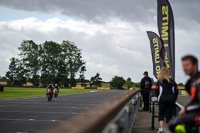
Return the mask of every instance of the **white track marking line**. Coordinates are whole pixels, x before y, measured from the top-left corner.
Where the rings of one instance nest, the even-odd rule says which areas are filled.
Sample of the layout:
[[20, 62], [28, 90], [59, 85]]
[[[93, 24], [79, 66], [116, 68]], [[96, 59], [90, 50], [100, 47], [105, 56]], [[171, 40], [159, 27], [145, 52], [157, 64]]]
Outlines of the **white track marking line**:
[[44, 120], [30, 119], [6, 119], [0, 118], [0, 120], [4, 120], [15, 121], [45, 121], [58, 122], [63, 122], [63, 120]]
[[36, 113], [39, 114], [37, 113], [46, 114], [81, 114], [81, 113], [67, 112], [43, 112], [29, 111], [0, 111], [2, 114], [2, 112], [5, 113]]

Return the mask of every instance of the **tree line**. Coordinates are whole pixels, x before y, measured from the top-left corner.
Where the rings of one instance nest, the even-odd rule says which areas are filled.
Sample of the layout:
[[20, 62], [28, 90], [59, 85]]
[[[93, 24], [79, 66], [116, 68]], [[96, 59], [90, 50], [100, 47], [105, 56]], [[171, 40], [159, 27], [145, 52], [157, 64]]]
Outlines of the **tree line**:
[[[31, 82], [34, 86], [38, 87], [40, 85], [47, 86], [49, 83], [63, 85], [66, 87], [71, 86], [71, 87], [76, 86], [77, 82], [81, 82], [81, 84], [84, 88], [86, 82], [89, 82], [91, 86], [101, 87], [102, 79], [98, 73], [89, 80], [86, 80], [84, 75], [86, 70], [86, 62], [82, 58], [81, 50], [72, 42], [68, 41], [64, 41], [60, 44], [52, 41], [46, 41], [41, 44], [37, 44], [31, 40], [23, 40], [19, 48], [19, 58], [11, 58], [10, 61], [9, 69], [6, 73], [5, 77], [0, 77], [0, 81], [6, 81], [8, 85], [15, 85], [20, 86], [27, 83], [27, 82]], [[125, 87], [128, 89], [132, 87], [139, 87], [141, 83], [133, 83], [129, 77], [126, 81], [123, 77], [118, 76], [114, 76], [110, 82], [111, 87], [121, 89]], [[79, 71], [79, 78], [75, 80], [75, 78]]]
[[61, 85], [67, 86], [69, 85], [74, 86], [76, 85], [76, 81], [75, 77], [80, 68], [86, 64], [82, 58], [81, 51], [75, 44], [75, 43], [68, 41], [64, 41], [60, 44], [52, 41], [45, 41], [44, 43], [40, 44], [36, 44], [34, 41], [30, 40], [24, 40], [21, 44], [19, 48], [18, 48], [20, 52], [19, 54], [19, 58], [14, 58], [14, 57], [10, 59], [9, 71], [6, 73], [7, 83], [10, 85], [20, 85], [24, 84], [28, 81], [32, 83], [33, 85], [38, 87], [40, 83], [41, 84], [46, 86], [47, 84], [52, 83], [63, 84]]

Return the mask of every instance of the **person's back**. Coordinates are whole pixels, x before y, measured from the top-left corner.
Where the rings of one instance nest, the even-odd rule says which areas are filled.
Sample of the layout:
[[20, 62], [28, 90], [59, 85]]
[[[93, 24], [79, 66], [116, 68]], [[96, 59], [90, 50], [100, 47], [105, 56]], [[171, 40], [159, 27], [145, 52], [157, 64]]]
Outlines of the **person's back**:
[[146, 70], [144, 73], [144, 77], [142, 79], [140, 83], [141, 94], [142, 94], [144, 105], [143, 109], [144, 111], [148, 111], [149, 109], [149, 97], [152, 85], [151, 79], [148, 75], [148, 73]]
[[158, 133], [162, 133], [163, 131], [163, 126], [165, 116], [166, 118], [166, 123], [170, 123], [169, 122], [172, 118], [172, 113], [175, 106], [175, 102], [177, 98], [178, 92], [178, 90], [176, 82], [170, 79], [170, 73], [168, 69], [169, 68], [163, 67], [160, 72], [158, 77], [158, 81], [155, 87], [156, 94], [158, 99], [159, 109], [159, 128]]
[[150, 77], [148, 76], [144, 76], [146, 77], [143, 77], [140, 84], [141, 84], [141, 93], [148, 94], [146, 93], [150, 93], [152, 84], [151, 81]]
[[172, 80], [171, 79], [169, 83], [168, 81], [164, 79], [162, 82], [163, 83], [157, 82], [157, 83], [156, 87], [158, 88], [156, 92], [157, 98], [158, 96], [158, 101], [161, 102], [175, 102], [177, 98], [178, 92], [177, 86], [175, 82]]

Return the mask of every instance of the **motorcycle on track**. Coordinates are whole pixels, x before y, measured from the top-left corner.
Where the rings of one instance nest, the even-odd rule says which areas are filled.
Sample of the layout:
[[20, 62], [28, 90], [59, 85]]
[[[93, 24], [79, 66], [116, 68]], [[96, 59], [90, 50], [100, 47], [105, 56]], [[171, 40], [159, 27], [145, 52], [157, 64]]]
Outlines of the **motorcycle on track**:
[[52, 101], [53, 94], [51, 89], [49, 87], [46, 91], [46, 95], [48, 99], [48, 101]]
[[58, 89], [56, 88], [55, 87], [53, 93], [54, 91], [54, 97], [57, 97], [58, 95]]

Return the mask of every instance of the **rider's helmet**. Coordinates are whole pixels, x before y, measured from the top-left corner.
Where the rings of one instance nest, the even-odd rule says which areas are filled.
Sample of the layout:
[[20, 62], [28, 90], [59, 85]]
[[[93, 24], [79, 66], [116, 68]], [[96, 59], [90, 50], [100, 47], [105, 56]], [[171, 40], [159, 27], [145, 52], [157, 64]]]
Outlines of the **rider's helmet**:
[[50, 85], [47, 87], [52, 88], [52, 84], [48, 84]]
[[180, 124], [176, 126], [175, 129], [175, 133], [186, 133], [186, 129], [184, 124]]

